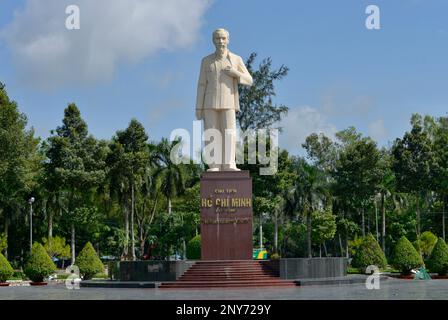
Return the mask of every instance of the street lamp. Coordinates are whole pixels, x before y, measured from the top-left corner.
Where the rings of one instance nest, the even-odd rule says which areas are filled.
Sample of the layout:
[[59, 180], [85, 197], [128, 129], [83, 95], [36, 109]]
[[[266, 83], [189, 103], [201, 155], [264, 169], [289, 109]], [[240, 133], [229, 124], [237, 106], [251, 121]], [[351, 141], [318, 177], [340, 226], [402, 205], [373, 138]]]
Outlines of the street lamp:
[[29, 202], [30, 206], [30, 253], [32, 252], [33, 238], [32, 240], [33, 236], [32, 218], [33, 210], [32, 206], [35, 200], [35, 198], [33, 197], [31, 197], [28, 202]]

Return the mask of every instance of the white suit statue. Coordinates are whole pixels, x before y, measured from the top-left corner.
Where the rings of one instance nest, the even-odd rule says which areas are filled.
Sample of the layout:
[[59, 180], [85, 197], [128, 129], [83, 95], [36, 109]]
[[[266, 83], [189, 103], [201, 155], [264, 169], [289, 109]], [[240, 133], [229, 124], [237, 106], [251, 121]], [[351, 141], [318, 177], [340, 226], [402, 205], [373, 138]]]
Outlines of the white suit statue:
[[[204, 119], [204, 129], [206, 133], [208, 129], [213, 129], [218, 130], [221, 134], [222, 139], [220, 147], [214, 149], [215, 156], [218, 160], [213, 163], [208, 163], [210, 169], [207, 171], [239, 171], [236, 166], [235, 158], [236, 154], [236, 116], [235, 112], [240, 110], [239, 103], [238, 84], [250, 86], [252, 85], [253, 80], [244, 63], [241, 57], [230, 52], [227, 48], [229, 41], [229, 32], [223, 29], [218, 29], [213, 32], [213, 42], [216, 48], [216, 52], [202, 59], [197, 93], [196, 112], [196, 118], [199, 120]], [[213, 141], [207, 141], [207, 134], [206, 135], [205, 149]]]

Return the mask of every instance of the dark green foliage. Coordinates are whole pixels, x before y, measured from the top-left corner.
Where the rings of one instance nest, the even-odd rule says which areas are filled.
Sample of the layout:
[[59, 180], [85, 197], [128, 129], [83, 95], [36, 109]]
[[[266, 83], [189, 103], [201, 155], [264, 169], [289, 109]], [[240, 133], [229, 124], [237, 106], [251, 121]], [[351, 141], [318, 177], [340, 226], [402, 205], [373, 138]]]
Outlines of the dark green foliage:
[[433, 249], [429, 259], [427, 263], [427, 267], [428, 267], [430, 272], [438, 273], [440, 275], [446, 275], [448, 272], [448, 247], [443, 239], [444, 238], [439, 238]]
[[393, 260], [393, 266], [400, 270], [404, 274], [409, 274], [412, 269], [424, 266], [422, 258], [420, 255], [408, 239], [404, 236], [402, 236], [397, 243], [394, 249]]
[[44, 278], [45, 278], [52, 274], [57, 270], [55, 265], [41, 244], [37, 242], [33, 244], [32, 253], [24, 269], [24, 272], [28, 278], [34, 282], [43, 282]]
[[4, 254], [0, 253], [0, 283], [3, 282], [4, 282], [13, 275], [14, 271], [10, 264], [7, 260], [3, 255]]
[[88, 280], [92, 278], [96, 274], [104, 271], [104, 267], [95, 250], [90, 242], [88, 242], [81, 251], [76, 259], [75, 265], [77, 265], [84, 280]]
[[352, 261], [352, 266], [358, 268], [364, 269], [370, 265], [374, 265], [380, 268], [384, 268], [387, 264], [386, 258], [378, 243], [371, 233], [362, 239], [362, 241], [355, 254]]
[[240, 104], [241, 111], [237, 113], [237, 120], [240, 126], [243, 131], [250, 129], [270, 128], [274, 124], [280, 121], [287, 113], [289, 108], [283, 105], [275, 105], [272, 100], [275, 95], [274, 81], [280, 80], [288, 74], [289, 69], [283, 65], [277, 70], [271, 70], [272, 62], [271, 58], [264, 59], [260, 65], [258, 70], [253, 70], [253, 64], [257, 55], [256, 53], [252, 53], [246, 62], [247, 69], [251, 74], [253, 78], [253, 85], [249, 87], [240, 86], [239, 90]]
[[197, 260], [201, 258], [201, 236], [199, 235], [197, 235], [188, 242], [186, 251], [187, 259], [192, 260]]

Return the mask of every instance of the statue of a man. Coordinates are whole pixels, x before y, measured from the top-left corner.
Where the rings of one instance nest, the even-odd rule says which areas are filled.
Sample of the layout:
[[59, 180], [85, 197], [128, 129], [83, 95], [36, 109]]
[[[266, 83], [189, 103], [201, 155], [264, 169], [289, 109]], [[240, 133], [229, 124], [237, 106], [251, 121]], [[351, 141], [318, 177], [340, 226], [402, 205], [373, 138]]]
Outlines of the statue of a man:
[[[216, 151], [220, 155], [218, 160], [213, 163], [208, 163], [210, 169], [207, 171], [239, 171], [235, 162], [236, 150], [236, 111], [240, 110], [239, 103], [238, 84], [249, 86], [252, 85], [253, 80], [244, 63], [241, 57], [230, 52], [227, 47], [229, 40], [229, 33], [224, 29], [218, 29], [213, 32], [213, 42], [216, 48], [216, 52], [202, 59], [197, 93], [196, 112], [196, 118], [199, 120], [204, 119], [204, 130], [215, 129], [221, 133], [221, 141], [220, 150], [214, 150], [216, 159]], [[213, 141], [206, 141], [205, 146], [206, 146]], [[215, 146], [220, 143], [214, 142]]]

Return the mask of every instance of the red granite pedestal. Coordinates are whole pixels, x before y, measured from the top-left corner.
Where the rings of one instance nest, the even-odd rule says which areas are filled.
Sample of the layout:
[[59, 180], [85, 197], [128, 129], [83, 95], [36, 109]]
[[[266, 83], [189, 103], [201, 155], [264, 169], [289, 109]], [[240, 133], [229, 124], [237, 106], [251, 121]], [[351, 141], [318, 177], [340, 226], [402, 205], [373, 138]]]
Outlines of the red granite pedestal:
[[201, 177], [200, 187], [201, 201], [201, 260], [252, 260], [252, 221], [253, 217], [252, 180], [248, 171], [221, 171], [219, 172], [204, 172]]

